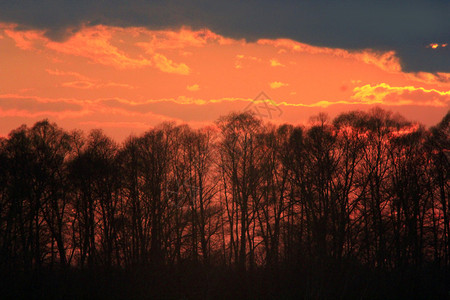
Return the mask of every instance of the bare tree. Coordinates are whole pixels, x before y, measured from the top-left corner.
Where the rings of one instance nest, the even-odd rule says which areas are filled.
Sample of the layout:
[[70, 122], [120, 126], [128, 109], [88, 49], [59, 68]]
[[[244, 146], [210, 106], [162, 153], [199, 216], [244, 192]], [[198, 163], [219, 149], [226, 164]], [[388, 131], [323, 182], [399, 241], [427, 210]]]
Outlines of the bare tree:
[[222, 139], [219, 144], [220, 162], [220, 166], [223, 176], [224, 186], [227, 188], [225, 197], [227, 213], [230, 226], [231, 251], [235, 256], [235, 261], [241, 271], [245, 271], [247, 264], [247, 248], [249, 251], [249, 262], [251, 266], [254, 262], [254, 255], [255, 241], [253, 240], [255, 227], [254, 221], [259, 199], [258, 187], [260, 186], [261, 178], [259, 170], [261, 157], [260, 143], [258, 144], [257, 137], [261, 130], [261, 121], [257, 119], [247, 112], [240, 114], [231, 114], [220, 119], [217, 124], [222, 133]]

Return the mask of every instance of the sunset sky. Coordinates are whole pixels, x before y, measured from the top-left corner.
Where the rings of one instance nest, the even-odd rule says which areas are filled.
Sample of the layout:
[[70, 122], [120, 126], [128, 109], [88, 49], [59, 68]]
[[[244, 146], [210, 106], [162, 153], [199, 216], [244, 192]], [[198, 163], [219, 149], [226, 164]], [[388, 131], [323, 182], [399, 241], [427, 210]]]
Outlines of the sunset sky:
[[[187, 122], [194, 127], [203, 126], [230, 112], [259, 108], [260, 116], [275, 123], [287, 122], [295, 124], [306, 123], [311, 115], [326, 111], [332, 118], [341, 112], [358, 109], [365, 110], [377, 106], [397, 112], [409, 119], [430, 126], [438, 123], [450, 108], [450, 1], [356, 1], [188, 1], [68, 1], [31, 1], [1, 1], [0, 9], [0, 136], [4, 136], [22, 124], [33, 125], [36, 121], [47, 118], [66, 129], [84, 129], [101, 128], [119, 142], [131, 134], [138, 134], [163, 121]], [[260, 99], [270, 98], [266, 107], [272, 107], [270, 115], [262, 111], [261, 102], [253, 102], [258, 95]]]

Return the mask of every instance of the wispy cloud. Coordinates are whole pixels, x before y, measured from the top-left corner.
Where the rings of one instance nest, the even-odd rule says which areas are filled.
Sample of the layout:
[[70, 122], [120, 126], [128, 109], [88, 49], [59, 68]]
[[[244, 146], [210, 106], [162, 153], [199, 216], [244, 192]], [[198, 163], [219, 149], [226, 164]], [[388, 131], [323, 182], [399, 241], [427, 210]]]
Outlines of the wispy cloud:
[[110, 43], [113, 33], [103, 26], [93, 27], [85, 28], [77, 33], [68, 40], [61, 43], [52, 41], [48, 41], [46, 45], [49, 49], [66, 54], [84, 57], [98, 63], [115, 67], [120, 69], [146, 67], [151, 65], [151, 61], [145, 58], [133, 58]]
[[276, 59], [271, 59], [270, 61], [270, 65], [273, 67], [285, 67], [285, 65], [281, 63]]
[[165, 56], [162, 54], [157, 53], [153, 56], [153, 60], [156, 67], [163, 72], [176, 74], [183, 75], [187, 75], [190, 73], [190, 69], [186, 64], [182, 63], [176, 63], [169, 59]]
[[418, 72], [416, 73], [409, 73], [408, 72], [407, 77], [411, 79], [411, 80], [418, 81], [429, 84], [445, 84], [450, 83], [450, 73], [444, 73], [440, 72], [434, 73], [422, 72]]
[[189, 85], [187, 86], [187, 90], [192, 91], [196, 91], [200, 90], [200, 86], [197, 84], [192, 84], [194, 85]]
[[15, 43], [17, 47], [23, 50], [30, 50], [35, 48], [37, 42], [45, 40], [43, 37], [44, 32], [40, 31], [31, 30], [27, 31], [16, 31], [13, 27], [9, 27], [11, 28], [4, 31], [7, 36], [14, 40]]
[[61, 86], [66, 87], [80, 89], [96, 89], [114, 87], [125, 88], [130, 89], [135, 88], [131, 85], [122, 83], [110, 82], [105, 82], [101, 80], [88, 77], [76, 72], [66, 71], [61, 71], [57, 69], [53, 70], [49, 69], [46, 69], [46, 72], [51, 75], [57, 76], [68, 77], [73, 77], [79, 80], [69, 81], [61, 83]]
[[246, 62], [258, 63], [262, 61], [261, 58], [254, 56], [250, 55], [238, 54], [234, 57], [236, 58], [234, 65], [235, 68], [238, 69], [242, 69], [245, 61]]
[[450, 103], [450, 91], [439, 91], [435, 89], [426, 89], [422, 87], [407, 86], [395, 87], [385, 83], [381, 83], [376, 85], [370, 85], [370, 84], [359, 87], [357, 87], [353, 90], [354, 94], [351, 99], [360, 101], [364, 103], [371, 104], [398, 105], [422, 105], [442, 107], [448, 106]]
[[79, 73], [75, 72], [67, 71], [63, 71], [56, 69], [46, 69], [46, 72], [51, 75], [60, 76], [69, 76], [77, 78], [81, 80], [91, 80], [90, 78]]
[[278, 48], [285, 49], [295, 52], [303, 52], [313, 54], [326, 54], [346, 58], [350, 58], [365, 62], [366, 63], [375, 65], [385, 71], [396, 72], [402, 71], [399, 58], [396, 55], [395, 51], [389, 51], [385, 52], [370, 50], [370, 49], [359, 51], [351, 51], [337, 48], [317, 47], [302, 43], [287, 39], [277, 39], [273, 40], [265, 39], [261, 39], [256, 42], [262, 45], [271, 45]]
[[275, 82], [270, 82], [269, 84], [270, 88], [275, 89], [277, 89], [283, 87], [290, 85], [289, 84], [278, 81], [273, 81]]
[[146, 31], [140, 31], [140, 33], [146, 36], [151, 41], [147, 42], [138, 42], [135, 44], [146, 50], [147, 53], [153, 53], [156, 51], [164, 49], [183, 49], [187, 47], [203, 47], [209, 43], [223, 45], [235, 43], [235, 40], [223, 37], [207, 29], [193, 30], [187, 27], [182, 27], [179, 31], [168, 30]]
[[97, 83], [92, 81], [84, 80], [80, 80], [78, 81], [73, 81], [65, 82], [61, 83], [61, 86], [70, 88], [83, 89], [97, 89], [114, 87], [131, 89], [135, 87], [128, 84], [117, 83], [113, 82], [101, 83]]
[[111, 40], [114, 29], [104, 26], [97, 26], [93, 27], [86, 27], [79, 31], [64, 42], [56, 42], [49, 39], [45, 36], [43, 31], [6, 29], [5, 33], [15, 41], [17, 47], [26, 50], [37, 50], [42, 47], [47, 48], [60, 53], [83, 57], [100, 64], [111, 66], [121, 69], [145, 67], [151, 65], [151, 61], [145, 58], [133, 58], [111, 44]]
[[80, 101], [67, 99], [56, 99], [33, 96], [26, 96], [14, 94], [2, 94], [0, 97], [0, 115], [3, 116], [40, 117], [51, 116], [59, 119], [68, 118], [76, 118], [90, 113], [90, 111], [84, 107]]

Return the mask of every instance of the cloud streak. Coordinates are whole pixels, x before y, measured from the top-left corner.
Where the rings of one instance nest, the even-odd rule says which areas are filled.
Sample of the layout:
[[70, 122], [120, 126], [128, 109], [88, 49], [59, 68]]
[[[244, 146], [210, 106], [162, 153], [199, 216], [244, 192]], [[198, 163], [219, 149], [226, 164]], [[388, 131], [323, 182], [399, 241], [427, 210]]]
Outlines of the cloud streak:
[[114, 87], [131, 89], [135, 88], [131, 85], [122, 83], [110, 82], [104, 82], [100, 80], [91, 78], [83, 75], [77, 72], [65, 71], [46, 69], [46, 72], [51, 75], [57, 76], [68, 77], [72, 77], [78, 80], [64, 82], [59, 85], [63, 87], [82, 89], [97, 89]]
[[90, 113], [92, 113], [78, 101], [63, 99], [56, 99], [10, 94], [0, 95], [0, 116], [40, 117], [51, 116], [59, 119], [70, 118], [76, 118]]
[[290, 85], [289, 84], [278, 81], [273, 81], [275, 82], [270, 82], [269, 85], [271, 89], [277, 89], [283, 87]]
[[422, 87], [405, 86], [401, 87], [394, 87], [385, 83], [381, 83], [377, 85], [370, 85], [370, 84], [355, 88], [352, 99], [360, 101], [363, 103], [372, 104], [397, 105], [414, 105], [425, 106], [448, 107], [450, 104], [450, 91], [439, 91], [435, 89], [426, 89]]
[[[336, 48], [318, 47], [286, 39], [276, 39], [274, 40], [262, 39], [257, 41], [258, 44], [265, 45], [270, 45], [283, 50], [289, 50], [293, 52], [316, 54], [324, 54], [344, 58], [348, 58], [358, 60], [368, 64], [372, 64], [383, 70], [391, 72], [397, 72], [401, 71], [401, 65], [399, 59], [394, 51], [389, 51], [385, 52], [381, 51], [376, 51], [369, 49], [354, 51]], [[276, 62], [273, 64], [271, 60], [272, 67]]]

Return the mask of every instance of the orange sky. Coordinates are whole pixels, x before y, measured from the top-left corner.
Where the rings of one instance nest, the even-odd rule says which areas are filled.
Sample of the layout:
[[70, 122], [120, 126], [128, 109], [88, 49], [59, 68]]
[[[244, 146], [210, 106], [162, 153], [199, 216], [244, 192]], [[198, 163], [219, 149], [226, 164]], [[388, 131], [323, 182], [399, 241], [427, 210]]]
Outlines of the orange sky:
[[84, 129], [101, 128], [119, 142], [131, 134], [138, 134], [163, 121], [187, 122], [195, 127], [204, 125], [229, 112], [255, 108], [253, 99], [263, 91], [272, 101], [267, 105], [277, 105], [271, 116], [263, 119], [275, 122], [305, 123], [313, 115], [323, 111], [333, 117], [340, 112], [357, 109], [368, 109], [376, 105], [402, 114], [409, 119], [429, 125], [439, 122], [449, 109], [450, 99], [450, 73], [402, 73], [401, 62], [393, 51], [377, 52], [370, 49], [352, 52], [347, 50], [316, 47], [286, 39], [247, 41], [225, 38], [207, 29], [194, 31], [187, 28], [159, 31], [134, 27], [124, 28], [103, 26], [85, 27], [63, 42], [51, 41], [42, 32], [31, 30], [18, 30], [15, 24], [0, 24], [0, 136], [4, 136], [22, 124], [30, 125], [45, 117], [67, 129]]

